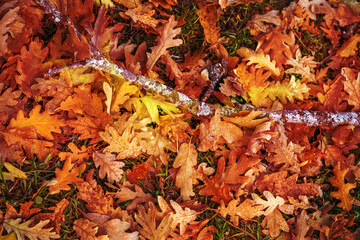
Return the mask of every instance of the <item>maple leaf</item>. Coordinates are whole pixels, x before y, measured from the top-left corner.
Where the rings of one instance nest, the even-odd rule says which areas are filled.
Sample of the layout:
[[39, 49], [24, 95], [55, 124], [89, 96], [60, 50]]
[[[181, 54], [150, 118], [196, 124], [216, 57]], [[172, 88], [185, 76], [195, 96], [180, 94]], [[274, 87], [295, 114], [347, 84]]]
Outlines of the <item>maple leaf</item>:
[[107, 178], [109, 182], [109, 183], [118, 182], [120, 182], [123, 176], [124, 171], [122, 169], [125, 165], [125, 163], [118, 161], [116, 161], [116, 155], [106, 152], [108, 153], [103, 154], [97, 151], [93, 153], [93, 160], [95, 164], [96, 168], [100, 166], [99, 175], [99, 176], [102, 180], [107, 174]]
[[76, 165], [71, 163], [71, 159], [67, 159], [64, 165], [62, 171], [58, 168], [55, 169], [55, 173], [56, 177], [49, 182], [45, 183], [46, 186], [49, 186], [49, 194], [54, 194], [58, 193], [62, 190], [69, 190], [72, 188], [68, 185], [71, 184], [80, 183], [84, 181], [83, 179], [78, 177], [80, 173], [84, 172], [85, 168], [85, 164], [84, 164], [79, 167], [74, 167], [74, 165]]
[[40, 239], [41, 240], [57, 239], [61, 237], [60, 236], [54, 232], [52, 232], [52, 228], [43, 228], [51, 221], [49, 220], [41, 221], [32, 227], [30, 227], [30, 226], [33, 221], [34, 220], [25, 221], [27, 222], [19, 223], [23, 220], [20, 218], [14, 219], [8, 218], [10, 219], [5, 219], [3, 223], [4, 228], [9, 232], [7, 233], [14, 232], [15, 232], [18, 240], [25, 240], [25, 237], [34, 240]]
[[347, 211], [351, 210], [354, 199], [350, 194], [349, 191], [354, 188], [356, 187], [356, 185], [351, 183], [346, 183], [345, 185], [345, 176], [349, 169], [345, 169], [341, 170], [340, 166], [342, 165], [340, 163], [336, 164], [333, 171], [335, 176], [335, 177], [328, 178], [331, 184], [339, 190], [331, 192], [331, 196], [341, 201], [338, 205], [338, 207], [340, 207]]
[[197, 163], [197, 153], [196, 149], [194, 145], [190, 143], [183, 143], [178, 150], [178, 154], [173, 164], [173, 168], [179, 168], [176, 177], [176, 186], [180, 188], [181, 192], [181, 196], [183, 197], [183, 200], [190, 200], [190, 197], [196, 195], [193, 191], [193, 187], [192, 185], [195, 174], [195, 168], [194, 168]]
[[151, 70], [157, 61], [162, 55], [167, 54], [167, 49], [169, 48], [178, 46], [184, 42], [180, 39], [174, 39], [175, 36], [179, 34], [181, 30], [180, 28], [174, 29], [175, 26], [176, 28], [177, 22], [174, 17], [175, 16], [171, 16], [168, 21], [165, 25], [163, 29], [159, 32], [159, 36], [155, 39], [158, 43], [157, 45], [151, 48], [152, 52], [151, 53], [147, 53], [148, 59], [147, 63], [146, 64], [146, 68], [149, 72]]
[[246, 64], [249, 65], [256, 63], [256, 68], [258, 68], [263, 67], [272, 72], [275, 76], [280, 77], [281, 73], [280, 69], [276, 67], [276, 63], [273, 59], [273, 61], [270, 60], [270, 56], [269, 55], [265, 55], [262, 49], [259, 49], [259, 50], [255, 52], [252, 50], [245, 47], [242, 47], [236, 51], [237, 54], [244, 58], [245, 61], [250, 61]]
[[10, 123], [8, 128], [26, 129], [28, 128], [33, 129], [41, 136], [48, 140], [53, 140], [54, 138], [50, 132], [61, 133], [60, 127], [66, 126], [65, 119], [58, 119], [56, 115], [55, 116], [51, 116], [45, 112], [40, 113], [41, 107], [40, 105], [36, 105], [29, 113], [29, 118], [24, 118], [24, 113], [21, 109], [17, 114], [16, 119], [11, 119]]
[[348, 93], [348, 96], [345, 97], [345, 100], [347, 100], [349, 104], [354, 106], [355, 107], [351, 110], [354, 111], [358, 111], [360, 108], [360, 71], [358, 74], [356, 79], [356, 73], [350, 69], [348, 68], [342, 68], [342, 71], [341, 69], [342, 74], [346, 79], [347, 80], [343, 81], [344, 87], [344, 91]]

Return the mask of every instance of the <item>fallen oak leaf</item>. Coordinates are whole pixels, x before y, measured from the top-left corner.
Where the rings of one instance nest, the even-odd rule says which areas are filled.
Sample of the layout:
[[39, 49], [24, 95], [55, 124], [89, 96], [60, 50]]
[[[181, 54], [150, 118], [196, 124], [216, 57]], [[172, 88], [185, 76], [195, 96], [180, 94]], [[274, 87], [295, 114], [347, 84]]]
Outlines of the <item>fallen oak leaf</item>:
[[85, 164], [82, 164], [82, 165], [78, 167], [74, 167], [75, 163], [73, 164], [71, 163], [71, 159], [67, 159], [64, 164], [63, 169], [57, 168], [55, 170], [55, 175], [57, 176], [50, 181], [46, 182], [42, 185], [49, 186], [49, 194], [54, 194], [58, 193], [62, 190], [70, 190], [71, 188], [68, 184], [73, 184], [80, 183], [84, 181], [83, 179], [78, 177], [80, 173], [83, 173], [85, 169]]
[[74, 221], [73, 228], [77, 234], [77, 236], [79, 236], [81, 240], [110, 240], [108, 236], [104, 235], [98, 236], [96, 236], [98, 232], [98, 225], [95, 223], [88, 220], [84, 218], [81, 218]]
[[340, 207], [347, 211], [351, 211], [352, 205], [354, 201], [354, 197], [351, 196], [349, 192], [352, 189], [356, 187], [356, 185], [351, 183], [346, 183], [345, 185], [345, 176], [349, 169], [345, 169], [341, 170], [341, 164], [338, 162], [335, 166], [333, 171], [335, 175], [335, 177], [328, 178], [331, 184], [332, 185], [338, 189], [337, 191], [333, 191], [331, 192], [331, 196], [341, 201], [338, 205], [338, 207]]
[[58, 119], [56, 115], [51, 116], [45, 112], [40, 113], [41, 107], [40, 105], [36, 105], [29, 113], [29, 118], [24, 118], [24, 113], [21, 109], [17, 114], [16, 119], [11, 119], [10, 123], [8, 127], [9, 129], [13, 128], [22, 129], [26, 129], [28, 128], [33, 129], [38, 134], [48, 140], [53, 140], [54, 138], [50, 132], [61, 133], [60, 127], [66, 126], [65, 119]]
[[178, 150], [178, 154], [172, 166], [179, 169], [176, 175], [176, 183], [175, 181], [176, 186], [180, 188], [181, 194], [183, 200], [190, 200], [190, 197], [196, 195], [193, 191], [193, 182], [196, 177], [195, 167], [197, 163], [197, 156], [198, 154], [194, 145], [190, 143], [183, 143]]
[[159, 58], [163, 55], [167, 53], [167, 49], [169, 48], [178, 46], [184, 42], [180, 39], [173, 39], [177, 35], [179, 34], [181, 30], [180, 28], [174, 29], [175, 26], [176, 28], [177, 22], [174, 16], [171, 16], [168, 21], [165, 25], [163, 29], [159, 32], [159, 35], [156, 40], [158, 43], [157, 45], [151, 48], [152, 52], [151, 53], [147, 53], [148, 59], [147, 63], [146, 64], [146, 68], [149, 72], [153, 67]]
[[116, 156], [108, 152], [104, 154], [97, 151], [96, 150], [93, 154], [93, 159], [96, 168], [99, 167], [99, 176], [102, 180], [107, 174], [107, 178], [109, 182], [109, 183], [118, 182], [120, 182], [123, 176], [124, 171], [122, 169], [125, 165], [125, 163], [118, 161], [116, 161]]
[[8, 218], [10, 219], [5, 219], [3, 223], [4, 228], [9, 232], [7, 233], [14, 232], [15, 232], [18, 240], [25, 240], [25, 237], [28, 237], [29, 239], [36, 240], [40, 239], [43, 240], [57, 239], [61, 237], [60, 236], [54, 232], [52, 232], [52, 228], [43, 228], [51, 221], [49, 220], [41, 221], [32, 227], [30, 227], [33, 221], [32, 219], [22, 223], [19, 223], [23, 220], [20, 218], [14, 219]]

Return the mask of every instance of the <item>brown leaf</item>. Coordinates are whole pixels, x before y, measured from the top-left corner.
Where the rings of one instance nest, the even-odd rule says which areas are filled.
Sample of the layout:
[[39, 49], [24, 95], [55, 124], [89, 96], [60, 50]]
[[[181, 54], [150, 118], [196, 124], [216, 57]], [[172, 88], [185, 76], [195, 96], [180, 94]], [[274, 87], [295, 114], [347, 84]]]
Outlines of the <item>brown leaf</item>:
[[136, 209], [139, 204], [142, 203], [154, 202], [155, 200], [152, 196], [152, 195], [148, 193], [144, 193], [144, 192], [140, 186], [135, 184], [134, 187], [127, 186], [123, 185], [119, 185], [119, 188], [117, 192], [113, 193], [108, 193], [108, 194], [113, 196], [113, 198], [118, 199], [116, 203], [121, 203], [126, 201], [133, 200], [128, 206], [127, 204], [126, 210], [129, 211]]
[[197, 153], [196, 149], [194, 145], [190, 143], [183, 143], [178, 150], [178, 154], [173, 164], [173, 168], [179, 168], [176, 177], [176, 186], [180, 188], [181, 192], [181, 196], [183, 197], [183, 200], [190, 200], [190, 197], [196, 195], [193, 191], [193, 182], [195, 178], [195, 167], [197, 163]]
[[103, 154], [97, 151], [93, 153], [93, 160], [95, 164], [96, 168], [100, 166], [99, 171], [99, 176], [102, 180], [107, 174], [107, 178], [109, 182], [109, 183], [118, 182], [120, 182], [123, 176], [124, 171], [122, 169], [125, 165], [125, 163], [118, 161], [116, 161], [116, 155], [110, 154], [112, 153], [107, 153]]
[[331, 184], [339, 190], [331, 192], [331, 196], [341, 201], [338, 205], [338, 207], [340, 207], [347, 211], [351, 210], [354, 199], [350, 194], [349, 191], [357, 186], [355, 184], [347, 183], [345, 185], [345, 176], [349, 169], [345, 169], [341, 170], [340, 167], [340, 163], [336, 164], [333, 171], [335, 176], [335, 177], [328, 178]]
[[200, 151], [205, 151], [210, 150], [214, 151], [222, 144], [226, 142], [231, 144], [235, 142], [240, 141], [243, 135], [243, 131], [238, 127], [232, 123], [225, 121], [221, 120], [220, 110], [219, 109], [215, 111], [215, 115], [211, 118], [210, 122], [206, 121], [202, 122], [199, 127], [200, 131], [199, 140], [200, 138], [200, 143], [198, 149]]
[[[34, 97], [32, 92], [31, 87], [35, 82], [35, 76], [40, 73], [44, 72], [50, 68], [52, 64], [51, 62], [43, 63], [48, 53], [48, 47], [42, 48], [42, 42], [34, 41], [30, 43], [28, 50], [24, 45], [21, 50], [21, 55], [18, 61], [17, 68], [19, 75], [16, 75], [16, 82], [20, 85], [20, 90], [24, 93], [29, 97]], [[27, 63], [31, 62], [31, 64]]]
[[25, 221], [27, 222], [19, 223], [23, 220], [21, 218], [13, 219], [9, 218], [11, 219], [5, 219], [3, 225], [4, 227], [8, 232], [9, 233], [14, 231], [16, 233], [17, 237], [18, 240], [25, 240], [25, 237], [29, 237], [27, 238], [37, 240], [39, 239], [43, 240], [58, 239], [60, 236], [54, 232], [52, 232], [53, 228], [44, 228], [49, 222], [50, 220], [41, 221], [35, 225], [34, 224], [31, 228], [30, 226], [33, 221], [34, 220]]
[[270, 236], [274, 238], [278, 236], [279, 236], [281, 230], [287, 232], [289, 232], [290, 229], [289, 226], [280, 212], [277, 207], [270, 215], [267, 215], [261, 224], [262, 227], [268, 229], [268, 230], [263, 230], [263, 232], [265, 231], [265, 234], [269, 234]]
[[[347, 68], [343, 67], [341, 71], [343, 76], [347, 79], [343, 82], [344, 86], [344, 91], [348, 93], [348, 96], [345, 97], [345, 101], [346, 99], [350, 105], [354, 106], [353, 110], [351, 111], [356, 111], [360, 110], [360, 74], [359, 72], [356, 77], [356, 72], [355, 72], [349, 68]], [[359, 33], [359, 37], [360, 39], [360, 35]]]
[[217, 5], [207, 4], [202, 4], [199, 0], [198, 2], [197, 0], [199, 9], [196, 10], [196, 13], [199, 17], [201, 26], [202, 26], [204, 30], [205, 40], [210, 44], [215, 44], [220, 42], [220, 28], [218, 22], [219, 16], [218, 11], [218, 7]]
[[174, 16], [171, 16], [168, 21], [164, 27], [159, 33], [159, 35], [156, 40], [158, 43], [157, 45], [151, 48], [152, 52], [151, 53], [147, 53], [148, 59], [146, 66], [146, 68], [149, 72], [153, 67], [157, 61], [162, 55], [167, 54], [167, 49], [169, 48], [178, 46], [184, 42], [180, 39], [174, 39], [175, 36], [179, 34], [181, 30], [180, 28], [174, 29], [176, 27], [177, 23], [175, 20]]
[[95, 223], [83, 218], [81, 218], [76, 220], [75, 219], [73, 227], [77, 234], [77, 236], [79, 236], [81, 240], [109, 240], [109, 238], [99, 237], [96, 236], [96, 235], [98, 231], [98, 227]]

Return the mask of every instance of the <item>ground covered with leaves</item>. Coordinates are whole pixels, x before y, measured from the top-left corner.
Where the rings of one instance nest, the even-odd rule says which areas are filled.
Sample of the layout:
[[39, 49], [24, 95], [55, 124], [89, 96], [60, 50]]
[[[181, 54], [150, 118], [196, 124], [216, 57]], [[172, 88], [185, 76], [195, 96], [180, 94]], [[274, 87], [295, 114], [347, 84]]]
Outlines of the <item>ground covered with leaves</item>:
[[199, 239], [360, 239], [360, 149], [360, 56], [358, 47], [360, 42], [360, 4], [351, 0], [244, 1], [131, 0], [4, 0], [0, 6], [0, 224], [0, 239], [122, 239]]

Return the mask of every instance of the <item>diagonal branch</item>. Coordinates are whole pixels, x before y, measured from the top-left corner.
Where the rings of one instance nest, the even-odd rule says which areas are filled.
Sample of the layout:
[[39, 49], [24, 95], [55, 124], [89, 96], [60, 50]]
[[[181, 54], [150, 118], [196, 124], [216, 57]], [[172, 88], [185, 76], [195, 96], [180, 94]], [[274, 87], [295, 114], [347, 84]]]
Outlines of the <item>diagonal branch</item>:
[[[242, 104], [235, 103], [235, 107], [223, 106], [217, 106], [193, 99], [184, 94], [154, 80], [141, 75], [135, 74], [127, 70], [120, 67], [103, 56], [97, 48], [88, 40], [90, 46], [92, 57], [81, 62], [77, 62], [63, 67], [49, 70], [45, 75], [52, 76], [67, 68], [77, 68], [87, 66], [119, 77], [123, 77], [129, 82], [142, 88], [147, 91], [155, 93], [163, 96], [177, 106], [182, 107], [187, 109], [196, 116], [206, 116], [213, 115], [216, 109], [220, 107], [220, 111], [223, 116], [228, 116], [241, 111], [263, 111], [262, 117], [268, 117], [279, 123], [300, 123], [312, 126], [336, 126], [342, 124], [352, 124], [356, 126], [360, 126], [360, 113], [356, 112], [328, 112], [320, 111], [298, 110], [269, 110], [256, 107], [250, 104]], [[57, 24], [61, 22], [74, 28], [78, 36], [82, 35], [73, 24], [55, 8], [52, 5], [48, 0], [36, 0], [37, 4], [44, 9], [45, 12], [50, 15]]]

